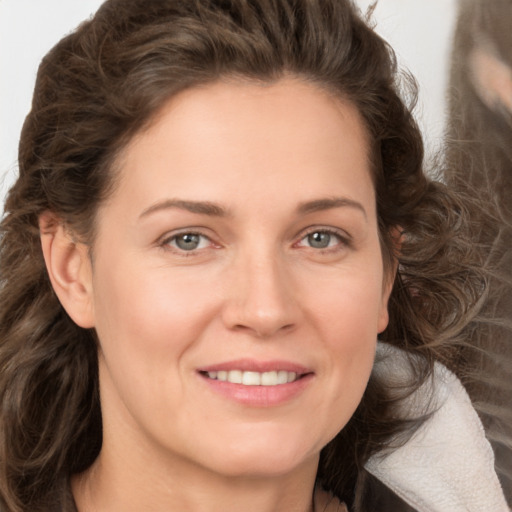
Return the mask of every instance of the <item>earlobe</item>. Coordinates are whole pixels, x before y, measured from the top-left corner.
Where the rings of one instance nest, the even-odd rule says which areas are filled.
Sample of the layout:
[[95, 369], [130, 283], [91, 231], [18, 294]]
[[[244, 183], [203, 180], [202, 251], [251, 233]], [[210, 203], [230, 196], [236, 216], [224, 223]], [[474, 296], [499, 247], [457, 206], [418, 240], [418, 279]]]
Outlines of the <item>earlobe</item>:
[[379, 317], [377, 333], [380, 334], [387, 328], [389, 321], [389, 315], [387, 307], [387, 304], [384, 304]]
[[389, 298], [390, 298], [398, 270], [399, 263], [398, 259], [400, 254], [404, 236], [403, 230], [399, 227], [394, 227], [390, 229], [390, 235], [393, 247], [393, 253], [392, 260], [386, 270], [384, 278], [382, 298], [381, 309], [378, 321], [378, 333], [382, 333], [387, 328], [389, 321]]
[[48, 274], [54, 290], [65, 310], [77, 325], [84, 328], [94, 328], [94, 321], [92, 291], [92, 270], [87, 245], [75, 240], [72, 234], [60, 220], [50, 212], [45, 212], [39, 218], [40, 235], [43, 253]]
[[390, 297], [394, 282], [394, 272], [392, 277], [386, 278], [383, 289], [382, 299], [378, 321], [378, 334], [382, 333], [387, 327], [389, 322], [389, 314], [388, 310], [389, 304], [389, 297]]

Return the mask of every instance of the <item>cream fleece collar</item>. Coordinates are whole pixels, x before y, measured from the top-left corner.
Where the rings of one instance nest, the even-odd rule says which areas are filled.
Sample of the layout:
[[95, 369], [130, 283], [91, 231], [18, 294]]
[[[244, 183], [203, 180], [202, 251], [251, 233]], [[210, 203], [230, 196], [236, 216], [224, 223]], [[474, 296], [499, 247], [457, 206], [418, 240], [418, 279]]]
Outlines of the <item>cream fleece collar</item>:
[[[486, 439], [483, 427], [462, 384], [450, 371], [436, 362], [433, 378], [425, 383], [403, 402], [403, 411], [413, 418], [424, 412], [425, 404], [429, 405], [430, 417], [406, 444], [385, 455], [375, 455], [367, 462], [366, 469], [419, 512], [510, 512], [507, 505], [494, 468], [494, 456], [490, 445]], [[410, 367], [406, 353], [385, 343], [379, 343], [374, 371], [388, 382], [399, 384], [406, 382], [411, 375]]]

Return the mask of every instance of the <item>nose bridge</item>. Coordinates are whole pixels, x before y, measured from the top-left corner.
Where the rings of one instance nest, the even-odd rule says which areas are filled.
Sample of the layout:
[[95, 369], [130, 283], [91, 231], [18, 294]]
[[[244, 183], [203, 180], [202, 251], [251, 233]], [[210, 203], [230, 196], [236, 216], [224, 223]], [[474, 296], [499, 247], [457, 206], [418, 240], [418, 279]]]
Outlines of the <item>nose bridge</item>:
[[227, 320], [230, 327], [240, 330], [250, 331], [260, 337], [268, 337], [284, 329], [289, 330], [296, 322], [296, 309], [293, 298], [291, 275], [279, 252], [267, 247], [260, 246], [255, 250], [241, 253], [233, 267], [234, 277], [232, 281], [230, 299], [227, 305]]

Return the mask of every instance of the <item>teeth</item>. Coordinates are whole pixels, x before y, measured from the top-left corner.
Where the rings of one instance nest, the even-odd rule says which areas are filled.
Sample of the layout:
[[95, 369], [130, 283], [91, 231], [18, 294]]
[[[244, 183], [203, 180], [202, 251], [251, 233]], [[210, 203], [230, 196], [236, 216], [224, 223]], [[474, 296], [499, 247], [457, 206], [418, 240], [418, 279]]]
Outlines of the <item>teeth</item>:
[[250, 386], [274, 386], [294, 382], [297, 378], [297, 373], [282, 370], [280, 371], [258, 372], [248, 371], [233, 370], [229, 371], [214, 371], [206, 373], [210, 379], [211, 379]]
[[284, 384], [288, 382], [288, 375], [286, 371], [278, 371], [277, 374], [277, 384]]
[[261, 384], [261, 374], [257, 372], [245, 371], [242, 375], [242, 384], [252, 386]]
[[243, 372], [238, 370], [232, 370], [228, 372], [227, 380], [232, 383], [237, 384], [241, 384], [243, 379]]
[[261, 374], [261, 385], [271, 386], [272, 385], [277, 385], [277, 371], [273, 371], [269, 372], [265, 372]]

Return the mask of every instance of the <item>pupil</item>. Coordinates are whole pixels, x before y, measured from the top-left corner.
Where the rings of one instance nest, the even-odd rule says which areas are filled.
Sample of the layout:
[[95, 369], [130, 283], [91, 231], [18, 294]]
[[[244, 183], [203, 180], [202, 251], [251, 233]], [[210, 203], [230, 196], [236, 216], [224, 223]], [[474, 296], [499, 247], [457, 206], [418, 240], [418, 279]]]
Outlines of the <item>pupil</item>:
[[308, 235], [308, 240], [311, 246], [315, 248], [325, 248], [329, 246], [331, 236], [327, 233], [319, 232], [315, 232]]
[[192, 250], [198, 247], [200, 240], [199, 235], [193, 234], [185, 234], [180, 236], [176, 239], [176, 243], [179, 248], [183, 250]]

